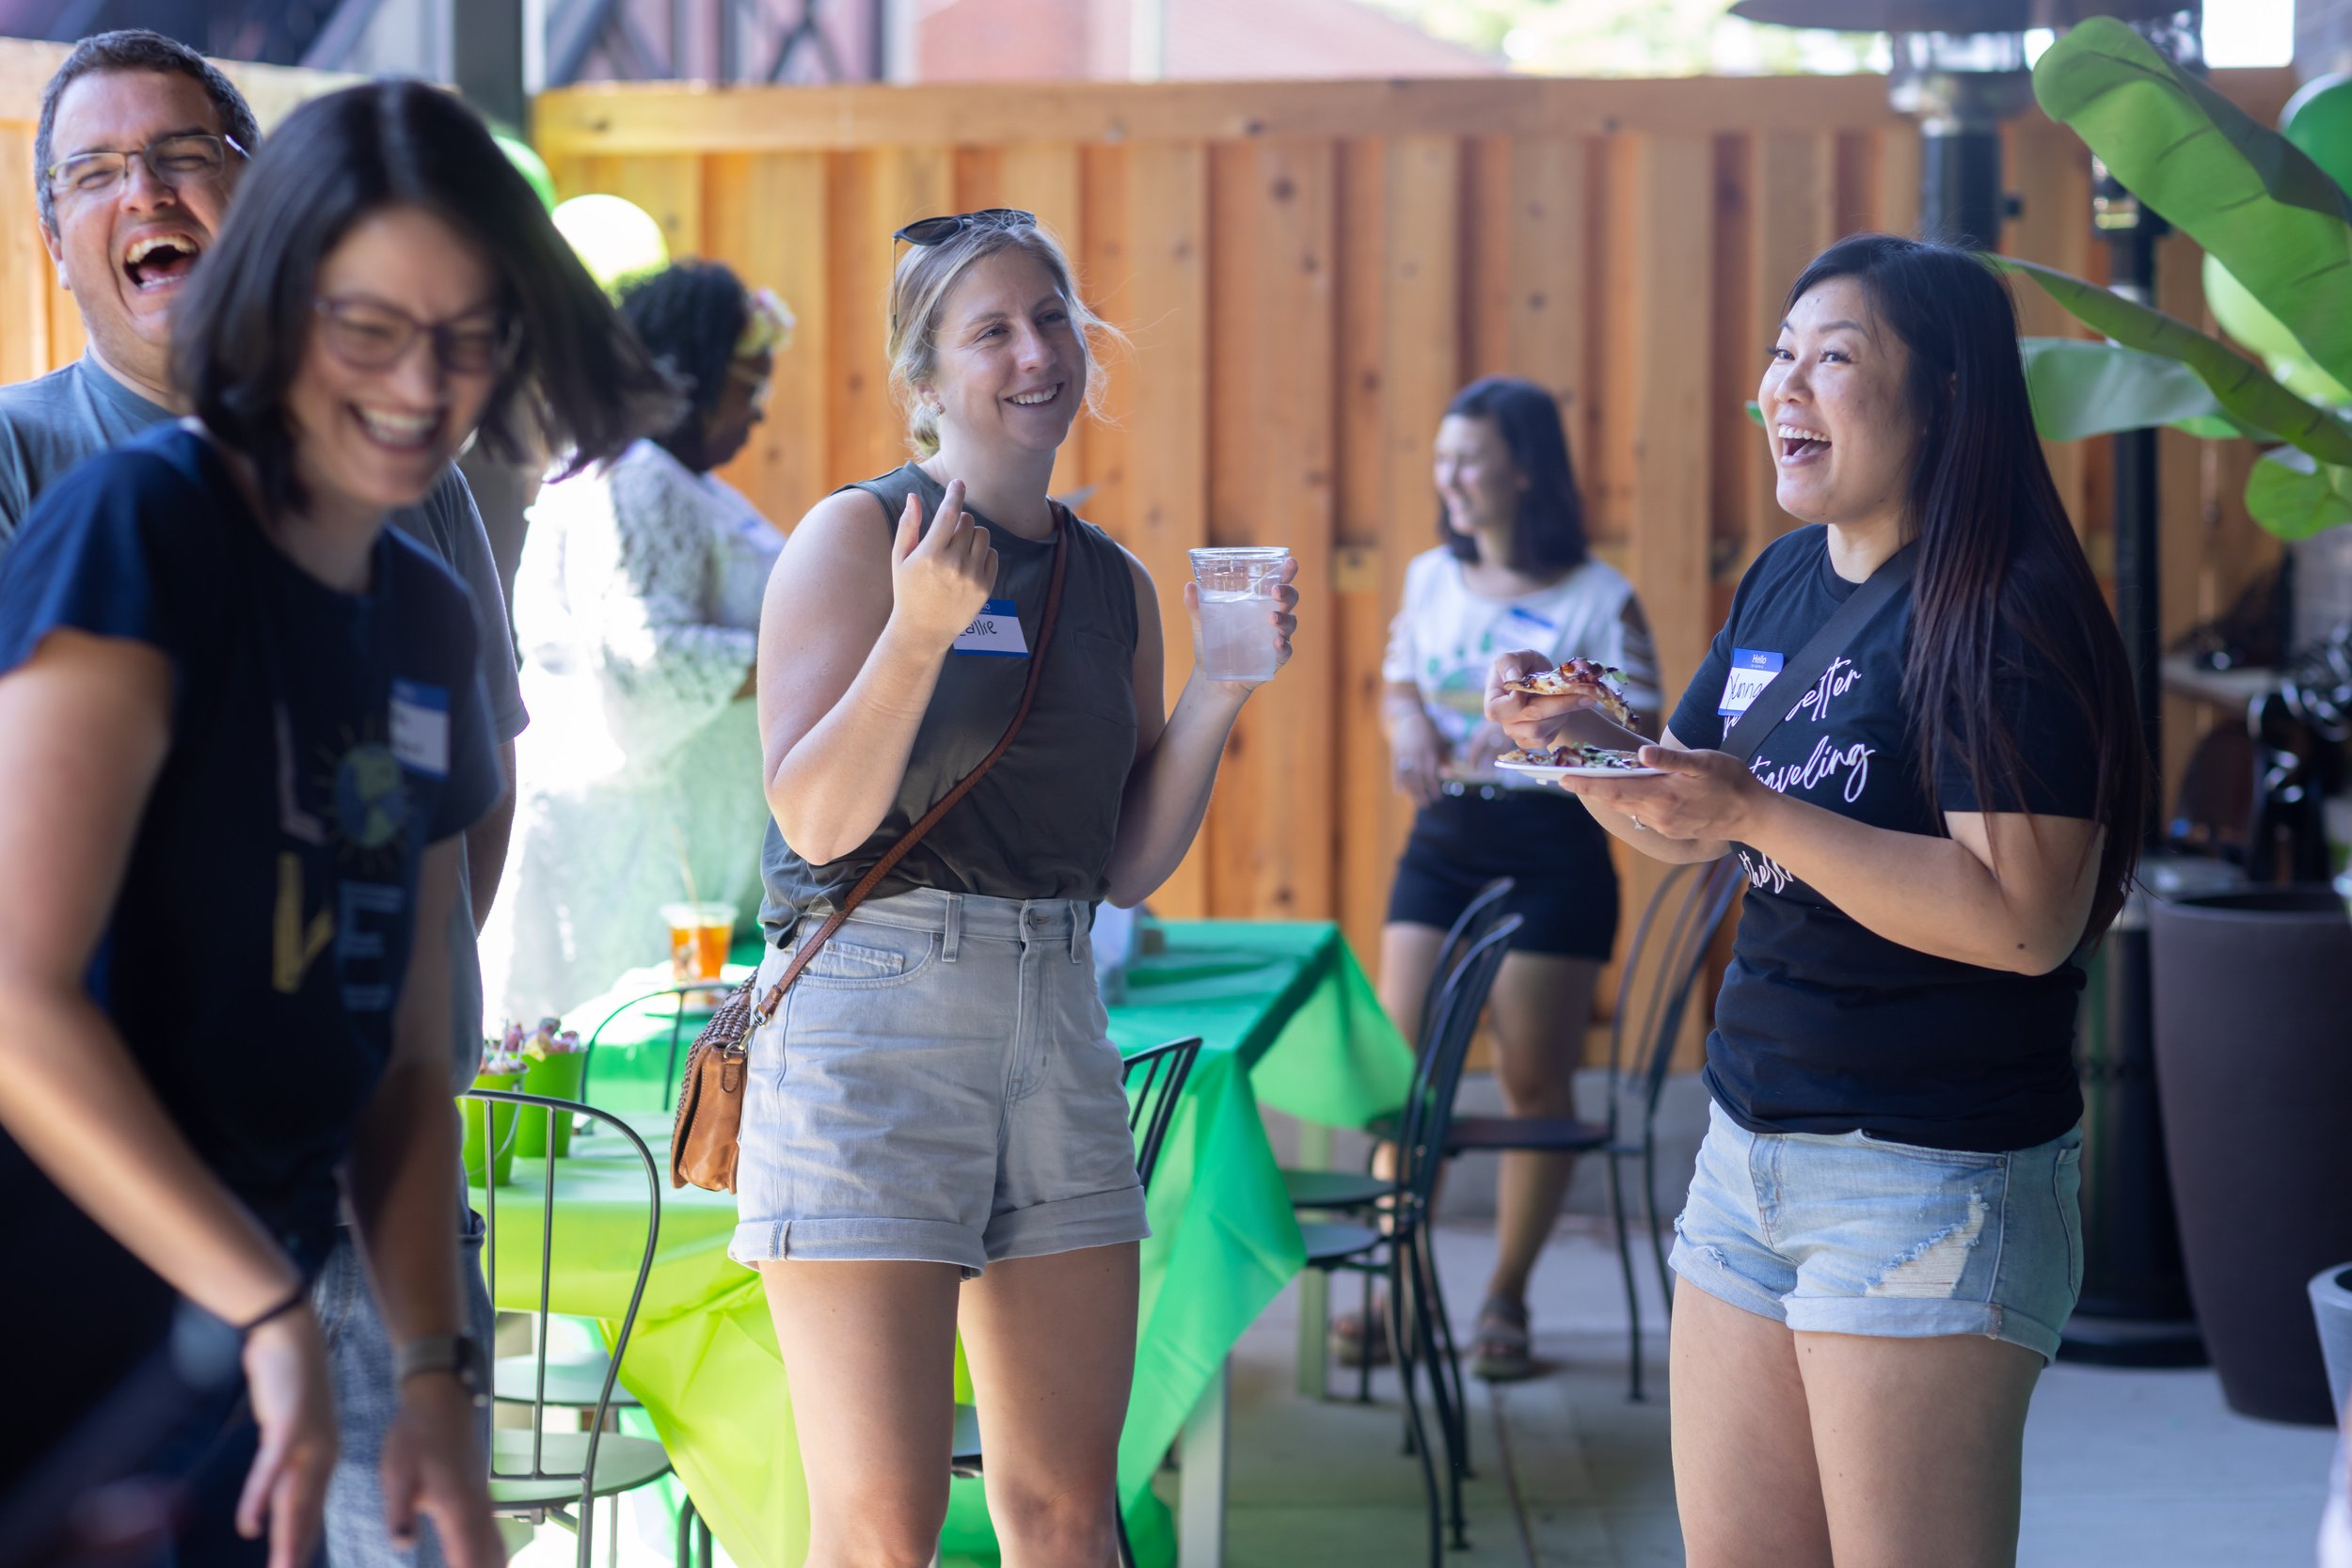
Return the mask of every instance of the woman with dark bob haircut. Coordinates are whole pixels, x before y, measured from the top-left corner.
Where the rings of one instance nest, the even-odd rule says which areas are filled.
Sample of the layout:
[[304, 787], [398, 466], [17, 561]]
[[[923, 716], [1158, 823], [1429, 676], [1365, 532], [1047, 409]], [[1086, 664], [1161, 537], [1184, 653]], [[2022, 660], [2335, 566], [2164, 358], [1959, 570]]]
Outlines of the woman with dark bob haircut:
[[[1499, 650], [1532, 645], [1549, 664], [1583, 657], [1624, 671], [1627, 698], [1646, 733], [1654, 734], [1659, 702], [1653, 641], [1630, 582], [1609, 564], [1587, 558], [1580, 496], [1557, 403], [1549, 389], [1522, 380], [1493, 376], [1471, 383], [1454, 397], [1436, 431], [1433, 459], [1439, 546], [1410, 561], [1384, 660], [1384, 713], [1397, 786], [1416, 802], [1414, 824], [1392, 883], [1378, 967], [1383, 1003], [1403, 1030], [1416, 1029], [1447, 931], [1484, 885], [1502, 875], [1516, 879], [1505, 908], [1524, 921], [1496, 980], [1492, 1011], [1498, 1083], [1513, 1116], [1574, 1117], [1574, 1077], [1600, 970], [1613, 950], [1620, 899], [1607, 835], [1573, 800], [1494, 764], [1509, 744], [1482, 710], [1487, 673]], [[1497, 1208], [1497, 1258], [1478, 1317], [1472, 1370], [1494, 1382], [1535, 1373], [1526, 1289], [1573, 1174], [1573, 1155], [1513, 1152], [1502, 1156]], [[1352, 1313], [1334, 1321], [1336, 1347], [1344, 1359], [1378, 1354], [1386, 1338]]]
[[[1640, 851], [1674, 863], [1738, 855], [1749, 883], [1704, 1072], [1714, 1103], [1671, 1262], [1682, 1280], [1672, 1332], [1673, 1444], [1678, 1507], [1692, 1568], [1894, 1563], [1984, 1568], [2015, 1560], [2026, 1402], [2080, 1291], [2080, 1098], [2071, 1053], [2086, 950], [2121, 909], [2140, 841], [2149, 777], [2120, 637], [2052, 482], [2030, 416], [2010, 296], [1982, 258], [1947, 245], [1867, 234], [1839, 242], [1806, 268], [1791, 289], [1758, 392], [1783, 509], [1803, 524], [1760, 553], [1660, 745], [1641, 749], [1661, 776], [1565, 781], [1606, 829]], [[1497, 661], [1486, 708], [1522, 744], [1603, 739], [1612, 727], [1572, 699], [1522, 699], [1501, 685], [1542, 660], [1514, 653]], [[1846, 602], [1883, 571], [1806, 690], [1759, 694]]]
[[195, 414], [92, 459], [43, 493], [0, 571], [0, 849], [17, 886], [0, 918], [0, 1244], [72, 1290], [16, 1292], [9, 1322], [43, 1352], [25, 1360], [30, 1441], [0, 1443], [0, 1495], [9, 1492], [163, 1338], [177, 1297], [235, 1329], [241, 1347], [231, 1386], [105, 1456], [119, 1471], [176, 1481], [179, 1561], [293, 1565], [312, 1552], [336, 1442], [327, 1372], [307, 1288], [347, 1199], [403, 1373], [381, 1470], [397, 1544], [430, 1517], [448, 1560], [466, 1568], [501, 1561], [471, 1420], [485, 1353], [462, 1331], [446, 945], [411, 937], [446, 928], [455, 895], [458, 836], [502, 790], [475, 661], [473, 611], [459, 582], [385, 520], [434, 486], [470, 435], [510, 449], [521, 401], [570, 463], [609, 455], [667, 415], [671, 393], [479, 121], [452, 96], [420, 84], [382, 83], [319, 98], [291, 115], [246, 173], [233, 215], [179, 306], [176, 374]]

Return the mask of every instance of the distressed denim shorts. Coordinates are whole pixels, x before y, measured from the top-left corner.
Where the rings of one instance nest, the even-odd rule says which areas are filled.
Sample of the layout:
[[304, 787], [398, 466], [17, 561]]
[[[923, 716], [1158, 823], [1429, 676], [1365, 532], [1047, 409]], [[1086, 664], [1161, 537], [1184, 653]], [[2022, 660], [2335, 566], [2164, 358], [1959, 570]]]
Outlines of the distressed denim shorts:
[[1981, 1334], [2053, 1357], [2081, 1287], [2083, 1261], [2078, 1199], [2081, 1135], [2079, 1127], [2044, 1145], [2003, 1153], [1952, 1151], [1884, 1141], [1857, 1132], [1837, 1135], [1750, 1132], [1713, 1103], [1669, 1263], [1681, 1277], [1720, 1300], [1805, 1332], [1911, 1338]]
[[[990, 1262], [1138, 1241], [1148, 1234], [1118, 1050], [1108, 1039], [1091, 957], [1089, 905], [1066, 900], [1011, 900], [920, 890], [866, 901], [808, 964], [773, 1019], [752, 1037], [738, 1171], [739, 1221], [728, 1256], [754, 1268], [775, 1259], [940, 1261], [977, 1277]], [[769, 951], [758, 982], [772, 985], [795, 949]]]

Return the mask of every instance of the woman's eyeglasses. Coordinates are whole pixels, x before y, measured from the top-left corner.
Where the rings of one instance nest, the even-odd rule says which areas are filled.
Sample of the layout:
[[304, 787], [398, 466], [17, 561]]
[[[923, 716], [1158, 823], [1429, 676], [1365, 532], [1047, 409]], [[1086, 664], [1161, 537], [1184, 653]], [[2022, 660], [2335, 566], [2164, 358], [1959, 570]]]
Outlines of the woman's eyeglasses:
[[895, 231], [893, 241], [903, 241], [917, 246], [931, 246], [946, 243], [968, 228], [1009, 228], [1037, 225], [1034, 213], [1016, 209], [993, 208], [962, 214], [933, 216], [916, 220]]
[[388, 304], [368, 300], [319, 298], [315, 303], [326, 346], [336, 358], [355, 369], [379, 372], [401, 362], [421, 335], [429, 339], [441, 369], [452, 374], [482, 374], [501, 372], [511, 361], [520, 341], [520, 325], [511, 315], [468, 317], [455, 322], [424, 323]]

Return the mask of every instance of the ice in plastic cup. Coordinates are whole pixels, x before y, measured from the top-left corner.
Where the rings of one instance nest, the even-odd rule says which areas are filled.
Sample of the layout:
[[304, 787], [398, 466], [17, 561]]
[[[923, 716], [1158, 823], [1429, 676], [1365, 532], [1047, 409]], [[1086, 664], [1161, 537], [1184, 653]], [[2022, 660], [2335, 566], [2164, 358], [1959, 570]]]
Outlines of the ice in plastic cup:
[[1283, 546], [1198, 547], [1189, 551], [1194, 577], [1199, 588], [1201, 635], [1200, 672], [1204, 678], [1224, 681], [1263, 681], [1272, 678], [1278, 667], [1278, 650], [1273, 624], [1279, 571], [1291, 553]]
[[670, 958], [674, 979], [679, 983], [720, 980], [731, 943], [737, 911], [731, 903], [676, 903], [663, 906], [660, 912], [669, 928]]

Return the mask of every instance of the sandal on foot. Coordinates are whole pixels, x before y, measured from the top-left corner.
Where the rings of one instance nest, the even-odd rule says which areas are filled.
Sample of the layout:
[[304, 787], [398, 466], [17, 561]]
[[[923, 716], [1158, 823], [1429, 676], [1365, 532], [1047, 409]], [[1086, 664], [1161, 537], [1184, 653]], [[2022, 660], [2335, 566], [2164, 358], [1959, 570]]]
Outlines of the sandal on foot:
[[1391, 1360], [1387, 1321], [1386, 1298], [1375, 1298], [1370, 1317], [1353, 1312], [1340, 1314], [1331, 1321], [1328, 1341], [1332, 1355], [1340, 1364], [1353, 1368], [1369, 1360], [1370, 1366], [1388, 1366]]
[[1527, 1308], [1523, 1301], [1496, 1297], [1488, 1299], [1480, 1308], [1472, 1366], [1473, 1374], [1488, 1382], [1505, 1382], [1528, 1379], [1542, 1370], [1533, 1357]]

